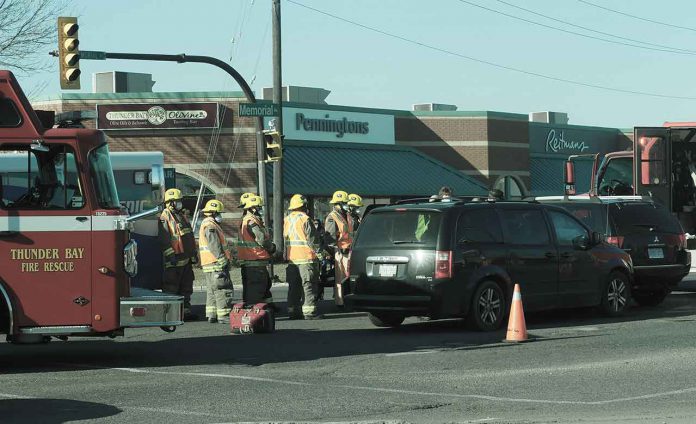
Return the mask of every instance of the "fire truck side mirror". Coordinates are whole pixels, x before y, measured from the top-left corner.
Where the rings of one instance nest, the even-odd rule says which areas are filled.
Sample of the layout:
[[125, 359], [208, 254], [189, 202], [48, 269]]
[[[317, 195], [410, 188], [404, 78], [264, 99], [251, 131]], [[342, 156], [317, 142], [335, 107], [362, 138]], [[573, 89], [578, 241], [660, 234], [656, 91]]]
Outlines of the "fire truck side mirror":
[[564, 173], [565, 195], [572, 195], [576, 194], [575, 183], [575, 176], [574, 163], [571, 161], [565, 161]]
[[151, 170], [150, 177], [153, 195], [153, 200], [156, 205], [164, 201], [165, 184], [165, 179], [163, 166], [158, 164], [153, 164]]

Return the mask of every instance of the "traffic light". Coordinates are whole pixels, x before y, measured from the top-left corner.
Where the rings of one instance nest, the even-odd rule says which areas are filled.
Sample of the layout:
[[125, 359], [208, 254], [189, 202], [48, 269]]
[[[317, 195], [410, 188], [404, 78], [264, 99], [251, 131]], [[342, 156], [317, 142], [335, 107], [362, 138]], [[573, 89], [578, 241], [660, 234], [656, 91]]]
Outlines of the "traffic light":
[[264, 130], [263, 133], [264, 137], [265, 151], [265, 162], [274, 162], [279, 161], [282, 157], [282, 140], [284, 137], [280, 133], [276, 131]]
[[60, 65], [60, 81], [61, 89], [80, 89], [80, 75], [79, 62], [80, 58], [79, 49], [78, 30], [79, 28], [76, 17], [58, 17], [58, 49]]

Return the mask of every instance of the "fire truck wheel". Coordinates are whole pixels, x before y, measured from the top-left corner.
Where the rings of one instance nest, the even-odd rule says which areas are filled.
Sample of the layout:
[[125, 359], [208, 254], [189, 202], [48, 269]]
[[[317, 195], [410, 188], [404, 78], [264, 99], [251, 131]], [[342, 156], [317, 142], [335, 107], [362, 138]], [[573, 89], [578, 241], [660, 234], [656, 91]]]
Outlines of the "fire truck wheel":
[[173, 333], [175, 330], [176, 332], [176, 326], [161, 326], [160, 328], [164, 331], [168, 333]]

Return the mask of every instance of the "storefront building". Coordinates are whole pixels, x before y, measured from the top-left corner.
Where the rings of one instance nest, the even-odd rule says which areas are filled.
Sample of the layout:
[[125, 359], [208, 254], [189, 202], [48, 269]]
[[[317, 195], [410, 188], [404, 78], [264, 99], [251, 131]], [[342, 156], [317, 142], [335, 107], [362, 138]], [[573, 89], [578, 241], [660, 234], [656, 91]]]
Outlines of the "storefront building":
[[[393, 110], [294, 102], [290, 99], [283, 106], [285, 196], [300, 193], [310, 196], [317, 216], [322, 218], [328, 208], [328, 197], [337, 189], [361, 194], [368, 203], [386, 203], [395, 198], [431, 196], [443, 185], [452, 186], [456, 195], [485, 195], [492, 186], [501, 189], [510, 198], [563, 193], [563, 162], [572, 154], [593, 154], [625, 149], [631, 142], [620, 129], [568, 125], [564, 122], [530, 122], [529, 115], [484, 111], [479, 112], [448, 110], [418, 111]], [[232, 229], [242, 214], [237, 208], [239, 196], [245, 192], [258, 192], [255, 118], [239, 116], [239, 105], [246, 102], [241, 92], [193, 92], [171, 93], [142, 92], [138, 93], [64, 93], [55, 98], [34, 103], [34, 108], [62, 113], [82, 111], [84, 127], [104, 129], [113, 151], [158, 151], [164, 154], [165, 166], [175, 168], [177, 185], [189, 199], [195, 199], [202, 185], [207, 198], [216, 196], [227, 206], [225, 215]], [[578, 166], [578, 191], [589, 188], [589, 160], [586, 166]], [[267, 167], [270, 194], [271, 166]]]

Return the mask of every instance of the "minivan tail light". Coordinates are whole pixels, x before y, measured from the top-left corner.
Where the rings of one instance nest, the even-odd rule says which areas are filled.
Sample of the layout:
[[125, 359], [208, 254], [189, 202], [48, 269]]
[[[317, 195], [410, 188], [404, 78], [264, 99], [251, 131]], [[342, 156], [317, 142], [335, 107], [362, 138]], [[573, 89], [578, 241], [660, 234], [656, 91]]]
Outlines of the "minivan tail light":
[[434, 279], [446, 279], [452, 277], [452, 251], [436, 251], [435, 272]]
[[608, 236], [606, 239], [607, 243], [614, 245], [617, 247], [622, 248], [623, 246], [624, 241], [624, 237], [622, 236]]
[[679, 249], [687, 249], [687, 243], [686, 234], [684, 233], [680, 234], [679, 235]]

